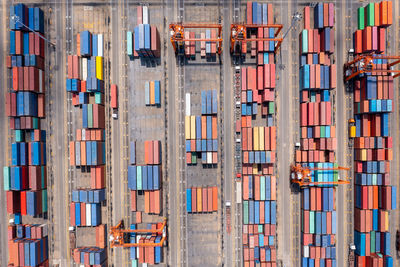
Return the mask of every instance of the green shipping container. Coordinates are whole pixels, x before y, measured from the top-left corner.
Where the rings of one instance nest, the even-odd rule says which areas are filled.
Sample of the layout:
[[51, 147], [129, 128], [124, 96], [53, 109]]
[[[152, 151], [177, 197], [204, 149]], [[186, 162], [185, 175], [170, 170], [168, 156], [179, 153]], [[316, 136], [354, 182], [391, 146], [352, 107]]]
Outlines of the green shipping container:
[[315, 232], [315, 213], [314, 211], [310, 211], [309, 214], [309, 225], [310, 233], [314, 234]]
[[372, 185], [377, 185], [377, 174], [372, 174]]
[[305, 29], [304, 29], [301, 34], [302, 46], [302, 53], [308, 53], [308, 31]]
[[15, 142], [24, 142], [24, 138], [23, 131], [21, 130], [15, 130]]
[[243, 201], [243, 224], [248, 224], [249, 222], [249, 217], [248, 219], [249, 211], [249, 205], [248, 201]]
[[369, 3], [366, 8], [365, 13], [366, 11], [366, 20], [367, 26], [373, 26], [375, 25], [374, 21], [375, 17], [375, 4], [373, 3]]
[[325, 126], [320, 126], [320, 138], [325, 138], [325, 135], [326, 131]]
[[143, 167], [139, 166], [137, 168], [137, 190], [142, 190], [142, 168]]
[[96, 92], [95, 95], [95, 103], [98, 104], [103, 104], [103, 94], [100, 92]]
[[260, 200], [265, 200], [265, 176], [261, 176], [260, 179]]
[[[334, 171], [333, 172], [333, 181], [337, 182], [338, 180], [338, 171], [336, 170]], [[336, 164], [335, 162], [334, 167], [337, 168], [338, 166], [337, 162]]]
[[191, 153], [191, 160], [192, 164], [197, 164], [197, 158], [196, 153]]
[[363, 30], [365, 27], [365, 23], [364, 25], [365, 20], [364, 15], [364, 7], [360, 7], [358, 10], [358, 28], [359, 30]]
[[47, 212], [48, 210], [47, 194], [47, 189], [43, 189], [42, 192], [42, 206], [43, 212]]
[[93, 128], [93, 106], [94, 105], [90, 104], [88, 106], [88, 128]]
[[269, 102], [269, 108], [268, 113], [270, 114], [274, 114], [275, 110], [275, 107], [274, 102]]
[[128, 56], [133, 56], [133, 42], [132, 33], [131, 31], [127, 31], [127, 52]]
[[45, 178], [46, 180], [45, 173], [47, 173], [47, 171], [46, 166], [41, 166], [41, 180], [42, 188], [46, 188], [47, 186], [47, 180], [46, 182]]
[[10, 167], [6, 166], [4, 166], [3, 169], [4, 186], [4, 191], [9, 191], [10, 189], [11, 180], [9, 179], [11, 178], [10, 175]]
[[304, 232], [304, 223], [305, 225], [304, 218], [304, 211], [305, 210], [301, 209], [301, 223], [302, 221], [301, 226], [301, 231]]
[[138, 263], [136, 259], [132, 260], [132, 267], [138, 267]]
[[35, 117], [33, 117], [32, 121], [33, 125], [33, 129], [39, 129], [39, 118]]
[[375, 231], [371, 231], [370, 238], [370, 251], [371, 253], [375, 253], [376, 251], [376, 246], [375, 248], [376, 240], [376, 235]]
[[263, 233], [263, 225], [258, 225], [258, 233]]

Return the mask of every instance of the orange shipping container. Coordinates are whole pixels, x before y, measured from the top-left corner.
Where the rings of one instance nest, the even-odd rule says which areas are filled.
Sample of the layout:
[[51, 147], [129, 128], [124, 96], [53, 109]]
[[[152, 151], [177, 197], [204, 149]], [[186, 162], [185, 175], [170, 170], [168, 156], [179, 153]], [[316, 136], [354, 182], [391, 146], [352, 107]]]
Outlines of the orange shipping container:
[[203, 211], [202, 204], [202, 188], [197, 188], [197, 212], [201, 212]]
[[81, 157], [81, 164], [79, 165], [83, 166], [86, 165], [86, 142], [80, 142], [81, 147], [80, 151]]
[[218, 211], [218, 191], [217, 187], [213, 187], [212, 190], [212, 210], [214, 211]]
[[69, 143], [69, 147], [70, 155], [69, 153], [70, 161], [70, 166], [75, 166], [75, 143], [74, 141], [70, 141]]
[[80, 204], [81, 220], [81, 224], [82, 226], [86, 226], [86, 203], [81, 202]]
[[271, 128], [270, 138], [271, 140], [271, 151], [275, 151], [276, 149], [276, 127], [274, 126], [272, 127]]
[[210, 187], [208, 187], [207, 190], [207, 210], [210, 212], [214, 211], [213, 210], [212, 204], [213, 204], [212, 192], [212, 188]]
[[142, 223], [142, 215], [141, 211], [137, 211], [136, 214], [136, 223]]
[[101, 248], [105, 248], [106, 246], [106, 229], [106, 225], [102, 224], [100, 224], [100, 225], [96, 227], [96, 246]]
[[212, 139], [217, 139], [217, 117], [212, 117]]
[[196, 188], [192, 188], [192, 212], [197, 212], [197, 190]]
[[205, 116], [201, 116], [201, 126], [202, 134], [201, 132], [202, 139], [207, 139], [207, 117]]
[[161, 212], [161, 190], [158, 190], [154, 191], [154, 202], [155, 200], [154, 207], [154, 213], [156, 214], [160, 214]]
[[271, 176], [271, 200], [276, 200], [276, 178], [275, 176]]
[[137, 203], [136, 196], [136, 192], [135, 190], [131, 190], [130, 193], [130, 198], [131, 202], [130, 200], [131, 211], [136, 211], [136, 201]]

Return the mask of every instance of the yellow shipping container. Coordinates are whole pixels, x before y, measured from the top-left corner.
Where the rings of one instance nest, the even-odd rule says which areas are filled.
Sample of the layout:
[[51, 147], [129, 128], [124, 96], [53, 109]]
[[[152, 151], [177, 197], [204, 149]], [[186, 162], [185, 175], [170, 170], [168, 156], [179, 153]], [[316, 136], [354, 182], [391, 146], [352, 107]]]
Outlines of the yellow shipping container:
[[260, 150], [259, 143], [259, 127], [254, 127], [253, 130], [253, 149], [256, 151]]
[[257, 164], [253, 164], [252, 169], [252, 174], [258, 174], [258, 168]]
[[96, 57], [96, 78], [100, 80], [103, 80], [103, 57], [97, 56]]
[[195, 125], [196, 127], [195, 120], [195, 116], [190, 116], [190, 127], [191, 125], [190, 129], [191, 127], [190, 132], [190, 139], [194, 139], [192, 140], [196, 139], [196, 132]]
[[155, 83], [154, 81], [150, 81], [150, 104], [153, 105], [155, 104]]
[[361, 158], [361, 161], [366, 161], [367, 159], [367, 150], [366, 149], [362, 149], [361, 152], [361, 156], [360, 154]]
[[190, 134], [191, 130], [190, 123], [190, 116], [185, 116], [185, 139], [188, 140], [190, 139]]
[[381, 231], [384, 232], [388, 232], [389, 230], [389, 213], [386, 209], [385, 211], [383, 211], [385, 219], [385, 227], [384, 231], [382, 228]]
[[355, 138], [356, 136], [356, 126], [350, 126], [350, 136], [351, 138]]
[[197, 188], [197, 211], [202, 212], [203, 208], [202, 210], [202, 188]]
[[264, 128], [266, 127], [259, 127], [259, 138], [260, 142], [259, 140], [260, 149], [261, 151], [265, 150], [264, 141]]

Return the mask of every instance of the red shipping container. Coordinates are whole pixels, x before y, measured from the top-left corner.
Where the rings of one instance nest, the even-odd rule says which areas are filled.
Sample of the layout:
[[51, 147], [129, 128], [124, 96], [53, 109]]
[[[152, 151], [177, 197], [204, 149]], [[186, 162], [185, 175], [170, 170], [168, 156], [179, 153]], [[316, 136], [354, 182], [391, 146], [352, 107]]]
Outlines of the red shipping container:
[[70, 222], [71, 226], [75, 226], [76, 225], [75, 216], [76, 218], [75, 211], [75, 202], [71, 202], [70, 205]]
[[131, 211], [136, 211], [136, 192], [135, 190], [131, 190], [130, 193], [131, 207]]
[[276, 71], [275, 64], [270, 64], [270, 84], [271, 88], [275, 88], [276, 84], [276, 77], [275, 73]]
[[264, 75], [263, 72], [263, 68], [262, 66], [258, 66], [257, 69], [257, 90], [263, 90], [264, 88], [264, 84], [263, 79]]
[[304, 29], [310, 29], [310, 8], [311, 7], [307, 6], [305, 7], [304, 8], [304, 16], [303, 14], [304, 20]]
[[271, 75], [271, 70], [270, 66], [272, 65], [268, 64], [264, 64], [264, 88], [271, 88], [271, 83], [270, 79]]

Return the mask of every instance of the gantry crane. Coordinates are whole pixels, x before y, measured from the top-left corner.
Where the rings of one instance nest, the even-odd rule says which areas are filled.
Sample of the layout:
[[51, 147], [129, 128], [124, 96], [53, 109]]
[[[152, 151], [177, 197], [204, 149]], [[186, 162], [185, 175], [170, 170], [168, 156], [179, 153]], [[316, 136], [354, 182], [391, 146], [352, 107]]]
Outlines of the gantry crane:
[[[354, 59], [345, 64], [344, 65], [344, 78], [345, 82], [347, 82], [361, 74], [365, 73], [369, 73], [373, 72], [381, 74], [392, 74], [394, 79], [400, 75], [400, 70], [394, 70], [393, 67], [400, 63], [400, 56], [389, 56], [381, 55], [373, 53], [363, 54], [356, 55]], [[384, 59], [388, 61], [386, 69], [378, 69], [375, 63], [374, 64], [374, 59]], [[395, 60], [391, 63], [390, 60]]]
[[350, 182], [346, 180], [341, 180], [329, 182], [312, 182], [310, 178], [311, 178], [311, 172], [314, 171], [326, 171], [345, 170], [349, 172], [350, 168], [338, 166], [339, 167], [327, 168], [314, 168], [304, 167], [299, 164], [295, 164], [297, 165], [291, 165], [291, 181], [293, 184], [297, 184], [301, 187], [312, 186], [331, 185], [335, 186], [341, 184], [349, 184]]
[[[212, 42], [216, 42], [217, 46], [217, 53], [221, 55], [222, 49], [222, 24], [202, 23], [173, 23], [169, 25], [171, 38], [170, 39], [175, 52], [178, 55], [183, 55], [184, 47], [184, 41], [192, 41], [196, 42], [201, 41]], [[186, 28], [209, 29], [217, 29], [217, 38], [204, 38], [206, 39], [198, 38], [185, 38], [184, 32]]]
[[[231, 25], [231, 53], [235, 53], [235, 51], [241, 51], [244, 43], [255, 41], [272, 41], [276, 42], [275, 48], [275, 52], [278, 50], [283, 40], [283, 37], [278, 37], [281, 32], [283, 25], [281, 24], [254, 24], [236, 23]], [[247, 33], [252, 29], [256, 29], [257, 28], [272, 28], [276, 29], [274, 33], [274, 38], [267, 37], [261, 38], [255, 38], [247, 37]]]
[[[132, 247], [162, 247], [164, 242], [166, 239], [166, 217], [164, 220], [160, 228], [154, 230], [150, 229], [124, 229], [124, 223], [122, 219], [116, 226], [112, 226], [110, 230], [110, 248], [121, 247], [127, 248]], [[141, 234], [162, 235], [162, 240], [158, 243], [130, 243], [130, 233]]]

